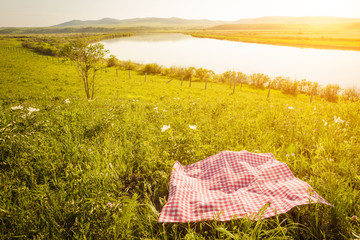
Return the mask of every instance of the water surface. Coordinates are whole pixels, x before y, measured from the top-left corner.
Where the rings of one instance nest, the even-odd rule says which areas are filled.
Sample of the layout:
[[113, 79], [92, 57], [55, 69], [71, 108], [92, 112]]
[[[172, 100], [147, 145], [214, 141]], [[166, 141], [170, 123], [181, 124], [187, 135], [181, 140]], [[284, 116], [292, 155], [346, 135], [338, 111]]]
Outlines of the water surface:
[[195, 38], [188, 35], [180, 34], [145, 34], [131, 37], [107, 40], [101, 42], [105, 47], [120, 60], [131, 60], [131, 61], [144, 64], [149, 63], [156, 63], [168, 67], [172, 66], [187, 67], [191, 66], [207, 68], [219, 73], [229, 70], [241, 71], [247, 74], [258, 73], [264, 73], [271, 77], [282, 76], [300, 80], [305, 78], [310, 81], [316, 81], [323, 85], [334, 83], [338, 84], [342, 87], [350, 87], [355, 86], [360, 87], [360, 51], [336, 50], [330, 50], [290, 47], [237, 42], [204, 38]]

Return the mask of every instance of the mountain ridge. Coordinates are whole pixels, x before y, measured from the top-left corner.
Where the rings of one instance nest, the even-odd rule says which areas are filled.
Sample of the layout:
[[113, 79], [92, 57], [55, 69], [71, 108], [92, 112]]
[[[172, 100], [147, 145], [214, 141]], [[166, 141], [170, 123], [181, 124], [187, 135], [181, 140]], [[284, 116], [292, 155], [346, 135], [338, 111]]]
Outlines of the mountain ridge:
[[211, 20], [207, 19], [187, 19], [174, 17], [168, 18], [151, 17], [141, 18], [118, 19], [112, 18], [104, 18], [97, 20], [73, 20], [55, 25], [50, 27], [79, 27], [99, 25], [119, 25], [142, 26], [162, 25], [171, 26], [181, 25], [198, 26], [214, 26], [222, 24], [332, 24], [351, 23], [360, 22], [359, 18], [330, 17], [322, 16], [309, 16], [301, 17], [279, 16], [264, 16], [266, 17], [253, 18], [249, 18], [241, 19], [233, 21]]

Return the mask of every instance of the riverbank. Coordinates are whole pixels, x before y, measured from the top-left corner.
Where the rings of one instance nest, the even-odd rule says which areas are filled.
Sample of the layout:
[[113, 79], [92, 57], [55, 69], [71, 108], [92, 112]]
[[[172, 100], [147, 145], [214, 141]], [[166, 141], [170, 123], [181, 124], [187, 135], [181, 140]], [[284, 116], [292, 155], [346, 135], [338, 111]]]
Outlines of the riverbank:
[[330, 49], [343, 50], [349, 50], [360, 51], [360, 31], [344, 31], [340, 33], [337, 31], [317, 31], [315, 30], [307, 32], [299, 31], [283, 31], [267, 29], [268, 30], [208, 30], [193, 32], [189, 32], [185, 33], [194, 37], [203, 38], [209, 38], [250, 43], [266, 44], [270, 45], [289, 46], [303, 48]]

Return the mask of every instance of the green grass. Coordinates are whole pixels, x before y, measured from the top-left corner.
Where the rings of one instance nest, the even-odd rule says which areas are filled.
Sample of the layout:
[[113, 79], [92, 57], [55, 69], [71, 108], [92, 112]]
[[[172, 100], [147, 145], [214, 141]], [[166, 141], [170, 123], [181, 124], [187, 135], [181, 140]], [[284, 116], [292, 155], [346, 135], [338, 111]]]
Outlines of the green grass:
[[342, 25], [308, 26], [304, 28], [300, 26], [296, 29], [296, 25], [287, 24], [279, 25], [265, 24], [253, 25], [240, 24], [236, 25], [222, 25], [206, 30], [186, 33], [194, 37], [207, 38], [253, 43], [266, 44], [284, 46], [291, 46], [305, 48], [332, 49], [345, 50], [351, 50], [360, 51], [360, 32], [358, 28], [354, 28], [352, 29]]
[[[22, 49], [20, 43], [10, 40], [0, 40], [0, 239], [28, 238], [39, 239], [266, 239], [348, 239], [360, 234], [360, 220], [352, 216], [360, 216], [360, 102], [329, 103], [317, 97], [310, 105], [308, 96], [300, 95], [293, 97], [272, 90], [270, 99], [266, 100], [267, 90], [258, 90], [245, 85], [234, 94], [228, 85], [211, 83], [205, 91], [203, 82], [193, 82], [190, 89], [186, 81], [182, 87], [177, 79], [166, 84], [169, 78], [148, 74], [146, 83], [143, 75], [133, 72], [130, 80], [127, 71], [119, 71], [117, 77], [115, 67], [99, 73], [94, 101], [87, 101], [80, 81], [73, 66], [68, 63], [64, 64], [50, 58], [30, 55], [30, 50]], [[277, 159], [287, 163], [295, 176], [307, 182], [334, 207], [317, 204], [296, 207], [286, 214], [256, 222], [249, 219], [242, 219], [225, 222], [216, 221], [184, 224], [158, 224], [157, 220], [162, 207], [166, 203], [170, 171], [176, 159], [184, 165], [193, 163], [224, 150], [244, 151], [272, 152]], [[161, 132], [162, 125], [171, 125], [169, 130]], [[28, 115], [28, 107], [40, 109]], [[21, 52], [14, 52], [6, 47], [18, 48]], [[336, 122], [334, 116], [341, 118], [345, 122]], [[22, 105], [23, 109], [11, 110], [16, 106]], [[189, 129], [189, 125], [197, 125], [196, 130]]]

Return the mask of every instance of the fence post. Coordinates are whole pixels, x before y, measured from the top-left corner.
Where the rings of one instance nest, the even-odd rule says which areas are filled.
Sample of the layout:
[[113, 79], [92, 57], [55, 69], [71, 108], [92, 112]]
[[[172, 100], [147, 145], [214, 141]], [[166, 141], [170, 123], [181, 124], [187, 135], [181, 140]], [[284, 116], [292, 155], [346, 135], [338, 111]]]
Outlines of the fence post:
[[183, 75], [181, 78], [181, 86], [183, 86]]
[[145, 81], [146, 83], [147, 76], [147, 72], [145, 72]]
[[191, 83], [192, 77], [190, 75], [189, 83], [189, 87], [191, 87]]
[[271, 83], [269, 83], [269, 88], [268, 92], [267, 99], [270, 97]]
[[233, 95], [235, 93], [236, 85], [236, 77], [234, 80]]
[[314, 91], [314, 88], [312, 88], [311, 96], [310, 101], [311, 104], [313, 100]]

